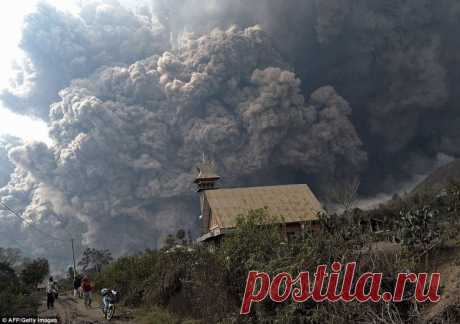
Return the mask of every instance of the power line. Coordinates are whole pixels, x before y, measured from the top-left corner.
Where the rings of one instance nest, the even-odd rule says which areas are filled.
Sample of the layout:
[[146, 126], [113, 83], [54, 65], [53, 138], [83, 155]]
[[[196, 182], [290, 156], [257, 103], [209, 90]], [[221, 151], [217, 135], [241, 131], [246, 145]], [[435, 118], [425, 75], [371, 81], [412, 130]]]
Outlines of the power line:
[[[46, 236], [56, 241], [65, 242], [68, 240], [64, 240], [56, 237], [42, 230], [36, 226], [32, 223], [29, 222], [6, 204], [0, 201], [0, 205], [27, 224], [37, 231]], [[75, 241], [71, 233], [64, 228], [63, 228], [66, 233], [70, 235], [70, 239], [72, 250], [73, 265], [74, 271], [74, 280], [76, 276], [76, 265], [75, 254], [74, 241]]]
[[63, 242], [67, 242], [67, 240], [64, 240], [56, 237], [42, 230], [36, 226], [32, 223], [29, 222], [15, 211], [9, 207], [9, 206], [4, 203], [0, 201], [0, 205], [27, 224], [32, 228], [44, 235], [54, 240]]

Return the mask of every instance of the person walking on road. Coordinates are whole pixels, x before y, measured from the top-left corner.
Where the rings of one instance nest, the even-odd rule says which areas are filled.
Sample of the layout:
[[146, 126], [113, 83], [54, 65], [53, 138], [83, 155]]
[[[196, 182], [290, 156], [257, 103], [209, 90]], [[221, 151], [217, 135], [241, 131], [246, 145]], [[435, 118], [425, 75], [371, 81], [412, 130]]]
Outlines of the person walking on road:
[[91, 307], [92, 297], [91, 293], [92, 291], [92, 287], [91, 282], [88, 276], [84, 276], [84, 277], [81, 283], [81, 288], [83, 292], [84, 298], [84, 303], [86, 307]]
[[47, 308], [49, 309], [53, 309], [54, 307], [54, 302], [57, 295], [57, 285], [52, 276], [51, 276], [47, 284]]
[[80, 275], [76, 275], [73, 282], [74, 292], [74, 297], [78, 297], [81, 298], [81, 283], [82, 281]]

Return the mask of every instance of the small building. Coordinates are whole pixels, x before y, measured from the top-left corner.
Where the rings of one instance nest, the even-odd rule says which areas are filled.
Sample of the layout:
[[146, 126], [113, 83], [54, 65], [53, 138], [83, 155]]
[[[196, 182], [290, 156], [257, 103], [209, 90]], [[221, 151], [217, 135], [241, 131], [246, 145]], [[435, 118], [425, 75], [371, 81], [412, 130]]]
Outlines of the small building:
[[238, 216], [248, 214], [251, 210], [266, 209], [269, 215], [275, 217], [282, 217], [283, 221], [282, 228], [287, 239], [301, 233], [307, 228], [318, 226], [318, 212], [322, 211], [321, 204], [307, 185], [303, 184], [234, 188], [219, 188], [215, 185], [220, 178], [217, 174], [212, 163], [204, 161], [198, 168], [198, 175], [195, 180], [200, 197], [201, 215], [202, 222], [201, 231], [202, 236], [197, 239], [198, 242], [209, 242], [218, 243], [224, 235], [235, 229]]

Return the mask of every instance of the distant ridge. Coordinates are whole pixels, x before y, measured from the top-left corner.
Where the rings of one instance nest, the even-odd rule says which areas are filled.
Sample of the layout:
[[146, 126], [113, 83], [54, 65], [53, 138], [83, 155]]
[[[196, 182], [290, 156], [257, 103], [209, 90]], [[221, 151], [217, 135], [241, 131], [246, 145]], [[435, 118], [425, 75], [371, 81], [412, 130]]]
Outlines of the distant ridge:
[[440, 191], [448, 185], [453, 182], [460, 182], [460, 159], [457, 159], [437, 169], [428, 176], [428, 177], [415, 187], [411, 193], [412, 194], [435, 193]]

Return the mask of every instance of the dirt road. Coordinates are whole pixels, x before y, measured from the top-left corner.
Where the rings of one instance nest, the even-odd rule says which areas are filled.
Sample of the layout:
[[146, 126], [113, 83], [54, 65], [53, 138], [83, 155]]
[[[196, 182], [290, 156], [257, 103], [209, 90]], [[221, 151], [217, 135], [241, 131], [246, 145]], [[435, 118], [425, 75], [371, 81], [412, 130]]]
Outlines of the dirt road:
[[[97, 302], [94, 302], [90, 309], [85, 307], [82, 299], [75, 298], [68, 293], [59, 296], [59, 297], [56, 301], [53, 310], [46, 310], [46, 299], [40, 308], [40, 317], [56, 317], [59, 319], [59, 323], [64, 324], [95, 324], [110, 323], [106, 320], [105, 320]], [[115, 324], [133, 324], [135, 323], [132, 318], [131, 313], [117, 306], [114, 318], [109, 322]]]

